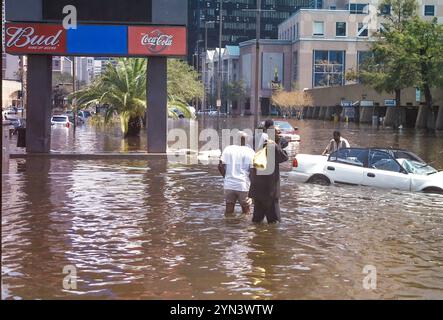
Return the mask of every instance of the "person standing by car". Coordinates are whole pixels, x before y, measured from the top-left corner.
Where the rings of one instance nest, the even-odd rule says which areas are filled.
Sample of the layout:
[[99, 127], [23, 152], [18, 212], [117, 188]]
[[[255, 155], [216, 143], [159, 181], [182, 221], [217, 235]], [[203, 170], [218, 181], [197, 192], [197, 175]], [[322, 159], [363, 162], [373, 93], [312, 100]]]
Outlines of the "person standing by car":
[[274, 169], [272, 173], [267, 175], [258, 173], [256, 168], [252, 169], [251, 180], [251, 184], [250, 197], [254, 199], [253, 223], [261, 223], [264, 219], [266, 217], [268, 223], [276, 223], [281, 221], [279, 201], [280, 195], [280, 175], [279, 164], [288, 160], [288, 154], [283, 150], [289, 143], [283, 138], [281, 138], [277, 129], [275, 136], [276, 141], [266, 140], [264, 143], [264, 148], [267, 148], [268, 158], [270, 153], [274, 158]]
[[265, 142], [269, 137], [267, 131], [274, 126], [274, 121], [270, 119], [269, 119], [265, 121], [264, 124], [263, 132], [262, 132], [255, 136], [254, 146], [256, 151], [262, 149]]
[[325, 149], [322, 155], [326, 155], [336, 151], [343, 148], [350, 148], [350, 144], [349, 143], [345, 138], [341, 137], [341, 133], [338, 131], [334, 131], [333, 135], [333, 139], [331, 139], [329, 143]]
[[247, 135], [245, 132], [240, 131], [237, 136], [240, 140], [240, 145], [232, 145], [225, 148], [221, 156], [220, 162], [218, 167], [221, 174], [224, 178], [224, 189], [226, 205], [225, 215], [228, 216], [234, 214], [235, 204], [236, 206], [237, 201], [241, 204], [243, 214], [248, 215], [250, 214], [250, 210], [251, 200], [248, 195], [250, 188], [250, 170], [251, 170], [255, 153], [253, 149], [246, 145]]

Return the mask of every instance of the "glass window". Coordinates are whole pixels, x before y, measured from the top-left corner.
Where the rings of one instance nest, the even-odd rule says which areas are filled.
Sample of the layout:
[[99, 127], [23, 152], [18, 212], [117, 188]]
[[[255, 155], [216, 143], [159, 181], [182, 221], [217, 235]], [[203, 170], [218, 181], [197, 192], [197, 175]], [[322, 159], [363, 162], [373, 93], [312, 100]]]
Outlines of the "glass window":
[[349, 5], [349, 10], [351, 14], [367, 14], [368, 12], [369, 4], [351, 3]]
[[397, 172], [401, 172], [401, 167], [390, 155], [385, 152], [373, 150], [371, 150], [369, 154], [369, 168], [387, 171]]
[[435, 14], [435, 6], [433, 5], [424, 5], [424, 15], [427, 16], [434, 16]]
[[366, 166], [366, 165], [368, 161], [368, 150], [364, 149], [354, 149], [350, 148], [352, 149], [341, 149], [331, 154], [331, 155], [328, 161], [333, 162], [345, 163], [346, 164], [362, 167]]
[[358, 29], [357, 36], [360, 37], [367, 37], [368, 35], [368, 25], [360, 22], [358, 24]]
[[389, 5], [383, 5], [381, 9], [381, 14], [384, 15], [390, 15], [391, 13], [391, 6]]
[[340, 51], [314, 50], [313, 57], [314, 62], [313, 67], [313, 83], [314, 87], [333, 86], [343, 85], [344, 83], [345, 55], [345, 51]]
[[313, 34], [319, 36], [320, 36], [324, 35], [324, 22], [316, 21], [314, 23], [314, 30]]
[[346, 36], [346, 22], [336, 22], [336, 36]]

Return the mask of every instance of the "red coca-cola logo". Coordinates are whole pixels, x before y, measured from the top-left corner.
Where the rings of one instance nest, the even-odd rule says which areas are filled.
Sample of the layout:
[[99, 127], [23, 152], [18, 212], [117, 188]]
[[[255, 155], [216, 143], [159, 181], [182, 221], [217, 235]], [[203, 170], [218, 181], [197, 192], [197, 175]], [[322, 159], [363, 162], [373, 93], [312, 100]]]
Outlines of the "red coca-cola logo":
[[185, 56], [187, 53], [187, 49], [186, 45], [187, 41], [187, 34], [186, 27], [158, 26], [128, 26], [128, 54], [132, 56]]
[[62, 53], [66, 51], [66, 33], [62, 26], [55, 25], [33, 24], [7, 24], [5, 32], [5, 45], [8, 52], [14, 53], [27, 52], [44, 53], [48, 52], [55, 53]]
[[172, 46], [174, 37], [173, 35], [164, 34], [159, 30], [158, 29], [143, 35], [141, 39], [141, 43], [144, 47], [145, 45], [149, 51], [153, 53], [159, 53], [163, 51], [168, 47]]

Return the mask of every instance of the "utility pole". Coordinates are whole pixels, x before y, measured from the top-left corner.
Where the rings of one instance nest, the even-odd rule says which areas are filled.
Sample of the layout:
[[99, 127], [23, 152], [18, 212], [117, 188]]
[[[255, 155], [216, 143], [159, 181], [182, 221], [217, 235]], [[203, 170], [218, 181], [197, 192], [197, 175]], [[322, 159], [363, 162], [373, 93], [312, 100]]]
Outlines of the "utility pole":
[[243, 11], [256, 11], [256, 52], [255, 57], [256, 55], [255, 64], [255, 103], [254, 122], [254, 126], [258, 125], [260, 109], [260, 96], [259, 91], [260, 93], [259, 79], [261, 78], [259, 74], [260, 70], [260, 43], [259, 43], [261, 35], [261, 12], [272, 12], [276, 10], [263, 10], [261, 4], [261, 0], [257, 0], [257, 9], [244, 9]]
[[221, 62], [222, 64], [221, 58], [222, 36], [223, 16], [223, 0], [220, 0], [219, 17], [219, 42], [218, 63], [218, 68], [217, 97], [217, 103], [216, 101], [217, 109], [218, 124], [219, 126], [220, 118], [221, 98]]

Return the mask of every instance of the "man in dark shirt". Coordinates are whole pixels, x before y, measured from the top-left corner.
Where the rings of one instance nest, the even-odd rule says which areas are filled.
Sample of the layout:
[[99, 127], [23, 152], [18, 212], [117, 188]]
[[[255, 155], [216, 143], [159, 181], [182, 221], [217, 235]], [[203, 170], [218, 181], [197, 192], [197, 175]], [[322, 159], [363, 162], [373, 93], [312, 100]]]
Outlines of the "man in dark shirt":
[[279, 201], [280, 195], [280, 175], [279, 164], [288, 160], [288, 154], [283, 150], [289, 143], [283, 138], [279, 138], [279, 132], [276, 132], [276, 141], [267, 141], [265, 144], [268, 153], [275, 158], [275, 167], [272, 173], [267, 175], [257, 173], [257, 169], [254, 168], [251, 173], [251, 182], [250, 197], [254, 199], [254, 209], [252, 222], [261, 223], [264, 219], [266, 217], [268, 223], [275, 223], [281, 221]]

